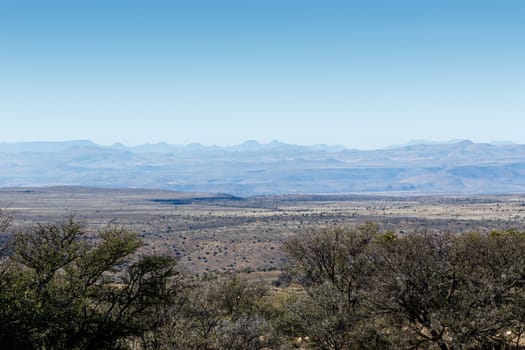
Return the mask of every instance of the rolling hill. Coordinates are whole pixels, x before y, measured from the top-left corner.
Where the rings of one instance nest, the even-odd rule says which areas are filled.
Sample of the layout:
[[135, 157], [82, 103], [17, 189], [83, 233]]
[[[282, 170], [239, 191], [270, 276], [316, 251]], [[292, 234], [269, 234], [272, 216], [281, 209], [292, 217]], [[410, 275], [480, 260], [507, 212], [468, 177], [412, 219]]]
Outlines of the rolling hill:
[[236, 146], [224, 147], [193, 144], [182, 146], [163, 143], [129, 147], [120, 144], [101, 146], [89, 141], [68, 141], [61, 142], [0, 143], [0, 187], [48, 186], [65, 185], [122, 188], [144, 188], [213, 193], [229, 193], [242, 196], [250, 195], [290, 193], [374, 193], [469, 194], [514, 193], [525, 192], [525, 145], [509, 144], [484, 144], [467, 141], [439, 144], [415, 144], [370, 151], [347, 149], [341, 146], [303, 146], [286, 144], [276, 141], [266, 144], [250, 141]]

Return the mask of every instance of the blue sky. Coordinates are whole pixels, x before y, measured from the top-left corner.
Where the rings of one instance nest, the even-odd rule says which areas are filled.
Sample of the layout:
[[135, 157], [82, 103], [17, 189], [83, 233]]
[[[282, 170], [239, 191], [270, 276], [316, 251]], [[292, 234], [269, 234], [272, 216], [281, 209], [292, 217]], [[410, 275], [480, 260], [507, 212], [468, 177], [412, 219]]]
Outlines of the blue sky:
[[0, 0], [0, 142], [40, 140], [90, 139], [101, 144], [122, 142], [130, 145], [151, 142], [220, 144], [229, 146], [252, 138], [265, 143], [275, 139], [285, 142], [304, 144], [340, 144], [357, 148], [376, 148], [417, 139], [444, 140], [469, 138], [480, 143], [503, 139], [525, 144], [525, 1], [445, 0], [322, 1], [302, 0], [195, 0], [188, 1], [129, 0]]

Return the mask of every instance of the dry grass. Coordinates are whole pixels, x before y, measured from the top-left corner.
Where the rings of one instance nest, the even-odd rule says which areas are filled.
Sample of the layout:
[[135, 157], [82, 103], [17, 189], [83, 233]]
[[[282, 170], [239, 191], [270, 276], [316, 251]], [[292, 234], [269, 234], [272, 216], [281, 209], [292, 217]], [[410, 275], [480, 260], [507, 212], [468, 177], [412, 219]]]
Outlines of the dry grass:
[[[138, 233], [146, 244], [142, 249], [142, 253], [151, 252], [179, 256], [181, 265], [197, 273], [233, 271], [269, 271], [281, 269], [287, 262], [279, 248], [283, 240], [311, 226], [324, 225], [344, 225], [353, 226], [369, 221], [376, 221], [385, 229], [389, 229], [399, 234], [428, 230], [460, 232], [513, 228], [525, 230], [525, 196], [428, 197], [332, 196], [269, 196], [249, 198], [243, 201], [215, 200], [190, 200], [204, 195], [150, 190], [113, 190], [62, 187], [46, 188], [0, 189], [0, 207], [9, 206], [14, 218], [12, 230], [38, 222], [52, 221], [66, 217], [69, 212], [76, 213], [93, 231], [111, 224], [124, 226]], [[154, 199], [188, 199], [187, 204], [179, 205], [155, 202]]]

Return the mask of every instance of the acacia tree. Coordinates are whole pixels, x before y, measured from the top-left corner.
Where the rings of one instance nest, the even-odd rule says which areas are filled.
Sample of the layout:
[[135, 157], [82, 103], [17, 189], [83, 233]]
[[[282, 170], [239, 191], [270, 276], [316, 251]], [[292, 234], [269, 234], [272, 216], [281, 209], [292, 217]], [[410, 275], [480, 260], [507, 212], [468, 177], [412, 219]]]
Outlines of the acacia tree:
[[417, 235], [394, 239], [375, 246], [373, 252], [369, 253], [371, 260], [377, 267], [375, 279], [376, 283], [368, 299], [374, 312], [389, 317], [394, 327], [393, 332], [402, 333], [412, 341], [414, 347], [418, 348], [426, 343], [434, 343], [442, 349], [448, 349], [446, 337], [448, 337], [446, 320], [451, 319], [459, 308], [458, 289], [461, 282], [461, 277], [450, 263], [451, 245], [452, 236], [424, 235]]
[[509, 348], [514, 344], [515, 348], [522, 348], [520, 340], [524, 324], [521, 300], [524, 292], [525, 246], [525, 234], [512, 231], [483, 235], [474, 233], [461, 235], [439, 234], [410, 235], [376, 244], [370, 254], [372, 262], [376, 265], [375, 288], [370, 290], [369, 300], [373, 312], [388, 319], [390, 324], [389, 335], [399, 335], [398, 339], [404, 339], [415, 348], [426, 347], [443, 349], [478, 349]]
[[186, 299], [178, 318], [171, 326], [174, 331], [171, 344], [171, 349], [202, 349], [217, 350], [221, 349], [242, 350], [273, 349], [278, 346], [279, 340], [270, 315], [263, 300], [267, 292], [267, 288], [260, 283], [247, 281], [236, 275], [231, 275], [200, 281], [195, 281], [186, 290]]
[[286, 303], [283, 328], [290, 330], [290, 335], [295, 336], [307, 337], [315, 348], [337, 350], [342, 349], [386, 346], [380, 334], [374, 333], [372, 328], [373, 322], [364, 308], [364, 298], [371, 282], [371, 275], [374, 271], [365, 254], [369, 246], [379, 234], [379, 227], [371, 222], [352, 230], [340, 227], [313, 228], [284, 242], [283, 249], [287, 254], [291, 264], [290, 271], [293, 277], [305, 287], [306, 295], [293, 298]]
[[269, 311], [263, 301], [267, 289], [258, 283], [249, 283], [235, 275], [206, 280], [190, 279], [180, 272], [172, 258], [160, 256], [139, 256], [135, 253], [141, 244], [136, 235], [118, 227], [107, 228], [98, 232], [97, 237], [90, 236], [82, 224], [71, 217], [63, 222], [37, 225], [23, 232], [15, 234], [9, 243], [9, 256], [4, 260], [0, 282], [0, 345], [10, 349], [200, 349], [259, 349], [276, 348], [279, 342]]
[[[108, 228], [98, 233], [99, 239], [94, 243], [87, 239], [85, 227], [71, 217], [64, 222], [53, 224], [38, 224], [27, 232], [16, 234], [9, 244], [12, 254], [6, 276], [2, 278], [0, 297], [3, 301], [0, 324], [0, 342], [10, 348], [54, 349], [61, 348], [75, 349], [112, 348], [125, 347], [127, 339], [140, 336], [149, 330], [149, 326], [142, 321], [140, 316], [156, 306], [174, 297], [171, 285], [178, 272], [173, 259], [159, 256], [141, 256], [135, 259], [133, 255], [141, 244], [137, 236], [121, 228]], [[9, 325], [17, 325], [15, 329]]]
[[388, 232], [381, 235], [375, 225], [368, 225], [357, 230], [347, 230], [340, 228], [324, 228], [311, 230], [288, 240], [283, 246], [291, 261], [290, 273], [304, 286], [306, 294], [287, 299], [282, 317], [282, 327], [291, 335], [311, 338], [310, 347], [324, 349], [401, 348], [414, 349], [522, 349], [525, 324], [525, 233], [510, 230], [486, 235], [474, 233], [461, 235], [447, 234], [410, 234], [400, 237]]
[[524, 348], [521, 340], [525, 324], [523, 304], [523, 298], [525, 291], [525, 233], [512, 230], [506, 231], [495, 231], [488, 235], [482, 235], [474, 233], [457, 237], [456, 244], [457, 253], [453, 257], [457, 260], [453, 262], [461, 271], [464, 278], [463, 290], [465, 303], [464, 311], [469, 311], [467, 319], [459, 327], [463, 332], [453, 332], [461, 339], [475, 347], [509, 347], [513, 344], [518, 348]]

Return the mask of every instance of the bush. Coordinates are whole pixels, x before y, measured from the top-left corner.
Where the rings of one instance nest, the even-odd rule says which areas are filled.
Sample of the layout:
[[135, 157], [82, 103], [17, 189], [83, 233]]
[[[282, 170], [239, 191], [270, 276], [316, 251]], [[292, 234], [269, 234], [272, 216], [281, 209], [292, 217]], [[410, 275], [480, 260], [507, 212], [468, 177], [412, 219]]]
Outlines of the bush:
[[309, 336], [312, 340], [312, 347], [320, 349], [340, 349], [363, 348], [364, 344], [375, 344], [379, 347], [461, 349], [524, 348], [520, 340], [525, 329], [525, 253], [525, 233], [510, 230], [484, 235], [475, 233], [462, 235], [444, 234], [415, 234], [398, 237], [389, 233], [382, 234], [371, 225], [354, 230], [339, 228], [325, 228], [311, 230], [287, 241], [284, 246], [292, 264], [290, 272], [305, 285], [306, 294], [285, 305], [286, 318], [299, 327], [286, 326], [292, 336]]
[[137, 236], [121, 228], [109, 228], [98, 233], [99, 239], [95, 245], [85, 239], [86, 229], [71, 216], [66, 222], [51, 224], [38, 224], [29, 231], [16, 234], [10, 242], [12, 254], [3, 266], [0, 293], [2, 308], [0, 323], [0, 343], [11, 348], [57, 349], [120, 348], [131, 337], [138, 337], [148, 331], [148, 326], [142, 322], [140, 315], [173, 298], [171, 284], [177, 273], [174, 259], [158, 256], [143, 256], [136, 259], [133, 255], [141, 244]]

